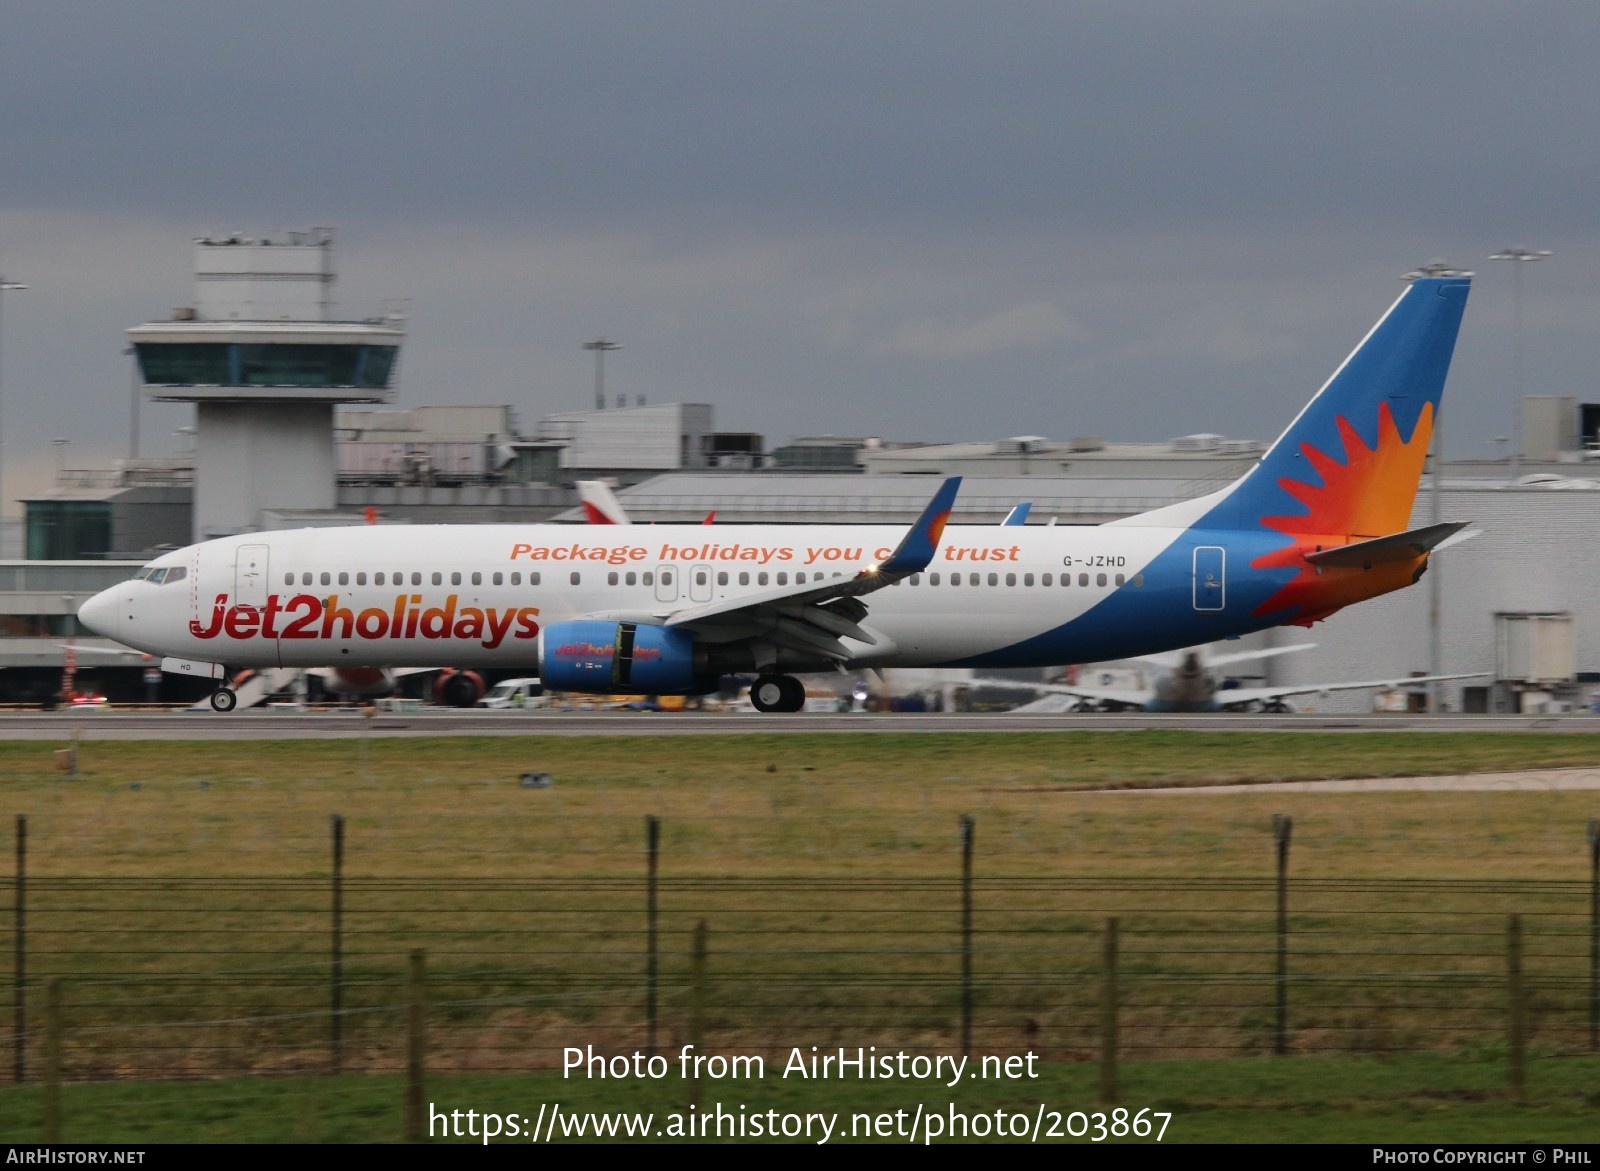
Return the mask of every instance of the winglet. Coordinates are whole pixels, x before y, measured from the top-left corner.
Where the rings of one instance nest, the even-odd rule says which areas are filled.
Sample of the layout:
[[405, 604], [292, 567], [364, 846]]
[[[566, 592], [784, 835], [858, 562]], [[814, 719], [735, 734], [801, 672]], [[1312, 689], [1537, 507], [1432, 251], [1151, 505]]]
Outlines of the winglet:
[[1014, 506], [1001, 523], [1001, 527], [1013, 527], [1025, 525], [1031, 508], [1031, 502], [1021, 502]]
[[875, 571], [884, 575], [903, 576], [920, 572], [930, 563], [937, 552], [940, 539], [951, 512], [961, 481], [961, 476], [947, 478], [890, 556], [877, 566]]

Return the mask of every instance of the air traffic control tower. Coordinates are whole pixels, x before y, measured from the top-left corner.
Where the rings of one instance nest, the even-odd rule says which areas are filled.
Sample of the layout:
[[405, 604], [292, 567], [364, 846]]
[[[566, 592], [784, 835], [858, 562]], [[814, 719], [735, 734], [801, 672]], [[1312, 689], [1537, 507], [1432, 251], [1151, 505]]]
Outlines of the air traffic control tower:
[[348, 321], [331, 320], [334, 271], [332, 231], [320, 229], [260, 239], [238, 237], [196, 240], [194, 306], [172, 310], [168, 321], [147, 323], [127, 330], [150, 400], [196, 404], [195, 541], [263, 528], [263, 512], [317, 512], [336, 507], [337, 473], [333, 418], [336, 403], [381, 404], [390, 402], [403, 334], [395, 318]]

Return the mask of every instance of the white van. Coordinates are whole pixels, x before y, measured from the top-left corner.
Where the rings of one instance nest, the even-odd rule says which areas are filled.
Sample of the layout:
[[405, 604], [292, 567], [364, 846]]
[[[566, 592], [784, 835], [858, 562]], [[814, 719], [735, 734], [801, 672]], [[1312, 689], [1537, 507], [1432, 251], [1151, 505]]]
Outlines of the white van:
[[496, 709], [512, 709], [535, 708], [543, 705], [544, 699], [540, 680], [536, 678], [513, 678], [496, 683], [478, 702], [477, 707]]

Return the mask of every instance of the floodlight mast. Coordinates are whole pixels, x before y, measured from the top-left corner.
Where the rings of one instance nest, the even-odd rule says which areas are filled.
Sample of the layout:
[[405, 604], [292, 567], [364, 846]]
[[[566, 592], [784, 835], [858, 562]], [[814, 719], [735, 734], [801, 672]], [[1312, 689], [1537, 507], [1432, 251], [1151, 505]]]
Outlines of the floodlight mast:
[[[1429, 559], [1429, 675], [1442, 675], [1442, 578], [1438, 567]], [[1442, 503], [1441, 499], [1443, 470], [1443, 428], [1441, 413], [1434, 416], [1431, 444], [1430, 487], [1431, 521], [1434, 525], [1441, 523]], [[1403, 275], [1400, 279], [1410, 282], [1419, 279], [1453, 277], [1471, 278], [1474, 272], [1454, 268], [1438, 257], [1431, 262]], [[1443, 710], [1441, 681], [1436, 679], [1427, 684], [1427, 703], [1430, 714], [1438, 714]]]
[[582, 349], [595, 352], [595, 396], [596, 410], [604, 410], [604, 356], [606, 352], [623, 348], [620, 344], [612, 342], [601, 337], [581, 344]]
[[[5, 496], [3, 474], [4, 431], [3, 422], [3, 391], [0, 391], [0, 546], [3, 546]], [[25, 290], [30, 286], [25, 284], [6, 280], [0, 276], [0, 305], [3, 305], [4, 293]], [[0, 377], [3, 377], [3, 366], [0, 366]], [[0, 549], [0, 556], [4, 556], [4, 551]], [[2, 388], [4, 382], [0, 382]]]
[[1544, 260], [1553, 254], [1548, 250], [1532, 250], [1512, 246], [1490, 256], [1489, 260], [1514, 262], [1514, 319], [1512, 392], [1513, 420], [1510, 472], [1510, 482], [1515, 483], [1520, 477], [1524, 443], [1523, 426], [1523, 390], [1522, 386], [1523, 344], [1523, 282], [1522, 273], [1524, 264]]

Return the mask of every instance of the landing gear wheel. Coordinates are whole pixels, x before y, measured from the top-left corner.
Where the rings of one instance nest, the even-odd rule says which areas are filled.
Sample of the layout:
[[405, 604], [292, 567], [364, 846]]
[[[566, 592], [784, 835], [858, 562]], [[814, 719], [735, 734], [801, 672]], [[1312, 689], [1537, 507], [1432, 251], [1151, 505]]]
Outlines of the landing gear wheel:
[[225, 713], [234, 710], [237, 705], [237, 695], [233, 690], [223, 687], [215, 691], [210, 698], [211, 705], [215, 711]]
[[804, 708], [806, 696], [804, 686], [798, 679], [787, 676], [782, 676], [779, 681], [783, 689], [783, 701], [779, 710], [786, 712], [799, 712]]
[[803, 684], [792, 677], [780, 675], [762, 675], [751, 685], [750, 694], [752, 704], [759, 712], [799, 712], [804, 705], [805, 695]]

